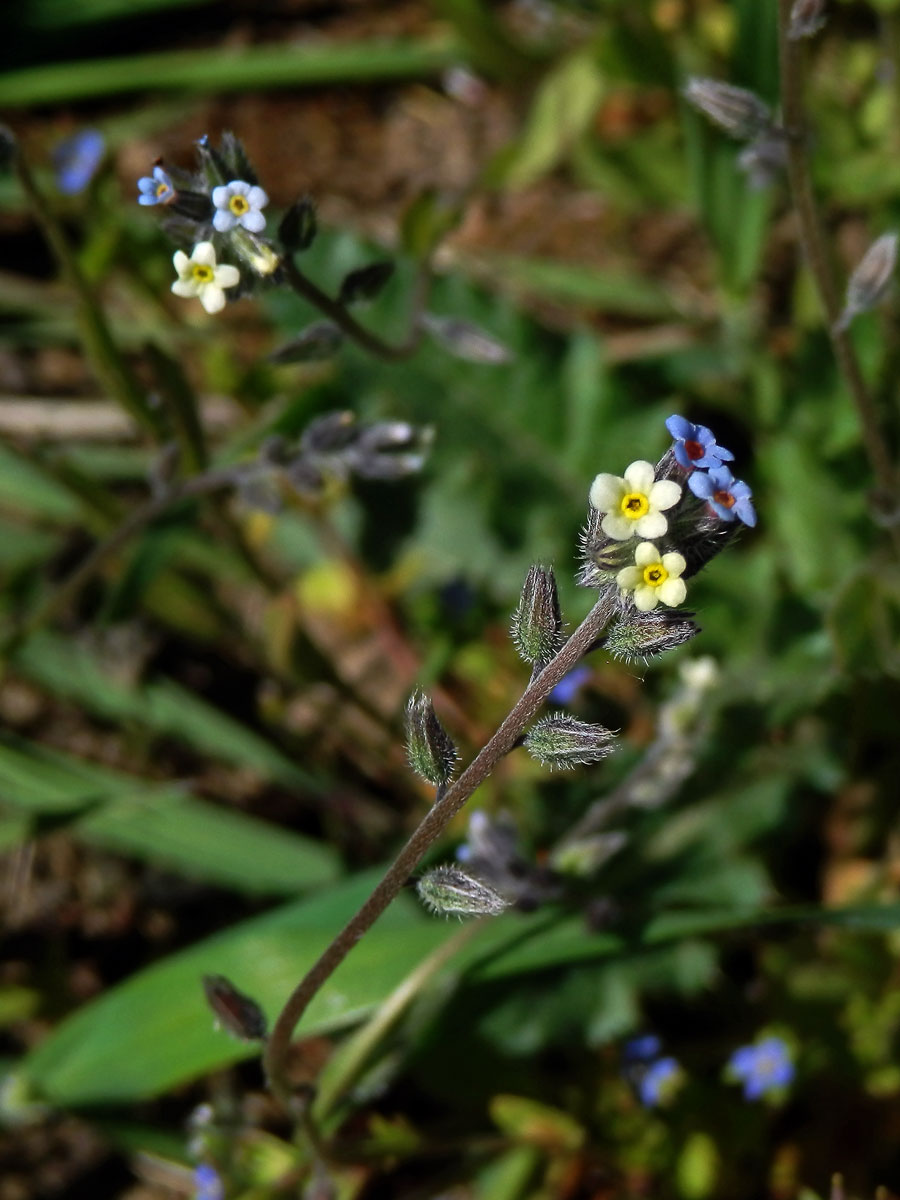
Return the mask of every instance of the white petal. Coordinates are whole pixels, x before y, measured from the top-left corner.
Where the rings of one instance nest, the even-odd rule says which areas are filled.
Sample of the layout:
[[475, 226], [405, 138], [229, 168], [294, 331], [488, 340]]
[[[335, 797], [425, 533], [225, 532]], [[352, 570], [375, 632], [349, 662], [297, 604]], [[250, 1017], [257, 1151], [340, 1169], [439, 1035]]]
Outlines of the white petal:
[[246, 195], [248, 202], [253, 208], [258, 209], [265, 207], [268, 203], [268, 197], [265, 191], [259, 186], [254, 186], [249, 189]]
[[225, 305], [225, 295], [223, 290], [214, 284], [210, 283], [205, 285], [199, 295], [202, 304], [207, 313], [213, 314], [222, 310]]
[[618, 509], [622, 498], [626, 491], [624, 480], [609, 473], [601, 473], [596, 476], [591, 486], [589, 497], [590, 504], [600, 512], [610, 512]]
[[620, 589], [629, 591], [633, 590], [641, 583], [643, 576], [642, 570], [638, 567], [633, 566], [624, 568], [617, 573], [616, 581]]
[[240, 195], [249, 198], [249, 194], [251, 190], [251, 186], [248, 182], [241, 180], [231, 180], [227, 186], [231, 196]]
[[686, 567], [686, 561], [682, 555], [676, 552], [670, 552], [663, 555], [661, 561], [669, 576], [674, 579], [682, 575]]
[[652, 538], [660, 537], [667, 532], [667, 518], [660, 513], [652, 511], [637, 519], [634, 523], [636, 534], [641, 537]]
[[637, 547], [635, 553], [635, 562], [638, 567], [645, 567], [660, 561], [660, 557], [657, 548], [653, 543], [647, 542], [642, 542]]
[[249, 231], [255, 233], [259, 233], [265, 228], [266, 220], [262, 213], [252, 210], [245, 214], [240, 220], [242, 225]]
[[218, 208], [213, 218], [213, 224], [215, 229], [219, 232], [227, 232], [234, 227], [237, 222], [237, 218], [226, 208]]
[[191, 259], [195, 263], [215, 267], [216, 263], [216, 255], [215, 248], [212, 242], [208, 241], [204, 241], [195, 245], [192, 252]]
[[226, 288], [236, 286], [240, 279], [240, 272], [238, 268], [230, 264], [223, 264], [216, 268], [214, 279], [215, 285], [220, 288]]
[[634, 534], [634, 522], [615, 513], [607, 513], [601, 523], [601, 529], [608, 536], [619, 541], [629, 540]]
[[676, 606], [682, 603], [686, 596], [686, 586], [683, 580], [679, 578], [669, 578], [657, 589], [661, 600], [668, 606]]
[[651, 506], [657, 509], [664, 510], [670, 508], [679, 501], [682, 491], [681, 486], [672, 480], [662, 480], [653, 484], [648, 495]]
[[198, 294], [198, 289], [194, 279], [179, 279], [171, 285], [171, 291], [180, 297], [185, 298], [195, 298]]
[[657, 606], [659, 598], [657, 594], [657, 589], [647, 586], [643, 586], [636, 589], [634, 599], [636, 608], [643, 612], [652, 610]]
[[173, 257], [173, 263], [178, 274], [180, 276], [190, 271], [190, 260], [187, 255], [181, 250], [177, 250]]
[[624, 474], [624, 479], [628, 489], [648, 495], [654, 483], [654, 466], [645, 460], [638, 460], [629, 465]]
[[214, 188], [211, 194], [212, 202], [217, 209], [227, 208], [231, 193], [230, 188], [223, 185]]

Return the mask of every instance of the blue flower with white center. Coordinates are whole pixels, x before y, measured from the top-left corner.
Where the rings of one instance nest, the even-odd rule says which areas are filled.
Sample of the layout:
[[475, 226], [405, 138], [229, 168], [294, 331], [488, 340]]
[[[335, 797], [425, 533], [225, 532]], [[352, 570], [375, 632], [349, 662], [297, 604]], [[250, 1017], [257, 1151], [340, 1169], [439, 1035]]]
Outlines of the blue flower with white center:
[[736, 518], [749, 527], [755, 526], [757, 518], [752, 501], [752, 491], [744, 481], [735, 480], [729, 468], [724, 465], [705, 472], [694, 471], [690, 474], [687, 481], [690, 489], [699, 499], [704, 500], [721, 520], [733, 522]]
[[673, 414], [665, 422], [666, 428], [675, 440], [673, 450], [677, 462], [685, 469], [701, 468], [706, 469], [718, 467], [724, 462], [733, 460], [734, 456], [731, 451], [718, 445], [714, 435], [708, 427], [693, 423], [678, 415]]
[[684, 1078], [682, 1069], [675, 1058], [668, 1056], [659, 1059], [649, 1065], [636, 1082], [639, 1099], [644, 1106], [649, 1108], [663, 1106], [671, 1101], [683, 1082]]
[[222, 1179], [214, 1167], [208, 1164], [201, 1164], [194, 1170], [194, 1184], [195, 1188], [193, 1200], [224, 1200], [225, 1191]]
[[756, 1043], [738, 1048], [732, 1055], [728, 1063], [727, 1070], [732, 1077], [743, 1085], [745, 1100], [757, 1100], [766, 1095], [786, 1088], [793, 1080], [795, 1071], [786, 1043], [779, 1037], [773, 1036]]
[[97, 129], [87, 129], [79, 132], [59, 143], [51, 153], [56, 171], [56, 181], [59, 191], [66, 195], [75, 195], [85, 190], [99, 167], [105, 151], [105, 141], [103, 136]]
[[139, 194], [138, 203], [143, 206], [165, 205], [173, 201], [177, 194], [173, 183], [167, 172], [160, 165], [153, 168], [152, 176], [141, 177], [138, 181]]
[[212, 192], [212, 200], [216, 210], [213, 220], [214, 229], [222, 234], [240, 226], [252, 233], [260, 233], [264, 230], [266, 222], [261, 210], [268, 204], [268, 196], [261, 187], [237, 179], [225, 185], [215, 187]]

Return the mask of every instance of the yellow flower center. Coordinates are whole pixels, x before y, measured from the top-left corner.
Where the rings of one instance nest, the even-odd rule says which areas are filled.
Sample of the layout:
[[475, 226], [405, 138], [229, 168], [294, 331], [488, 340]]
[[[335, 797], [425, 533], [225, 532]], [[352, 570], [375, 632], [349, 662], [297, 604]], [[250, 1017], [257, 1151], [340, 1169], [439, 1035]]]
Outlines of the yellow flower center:
[[652, 563], [644, 567], [643, 572], [643, 580], [645, 585], [655, 588], [663, 584], [668, 577], [668, 572], [661, 563]]
[[206, 264], [198, 263], [192, 264], [192, 275], [194, 282], [198, 285], [203, 285], [208, 284], [214, 281], [214, 271], [212, 267]]
[[250, 210], [250, 206], [245, 196], [238, 194], [230, 196], [229, 203], [229, 208], [233, 215], [240, 218]]
[[623, 515], [629, 519], [636, 520], [643, 516], [648, 512], [650, 507], [648, 497], [642, 493], [636, 492], [631, 492], [624, 495], [621, 501], [620, 508]]
[[155, 194], [157, 198], [167, 194], [169, 191], [169, 185], [165, 182], [158, 182], [155, 190]]

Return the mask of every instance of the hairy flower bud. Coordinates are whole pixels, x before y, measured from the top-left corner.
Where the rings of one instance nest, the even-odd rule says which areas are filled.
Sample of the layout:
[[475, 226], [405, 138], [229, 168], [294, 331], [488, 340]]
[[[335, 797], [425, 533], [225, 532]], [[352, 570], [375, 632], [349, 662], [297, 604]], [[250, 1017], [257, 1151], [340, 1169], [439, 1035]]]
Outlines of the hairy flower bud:
[[204, 975], [203, 984], [206, 999], [221, 1026], [232, 1035], [247, 1041], [255, 1041], [265, 1039], [267, 1032], [266, 1018], [258, 1004], [252, 999], [239, 991], [226, 977], [219, 975]]
[[477, 326], [467, 321], [453, 317], [445, 317], [425, 313], [421, 319], [422, 326], [441, 347], [455, 357], [466, 361], [489, 365], [503, 365], [511, 362], [514, 357], [510, 349]]
[[659, 607], [647, 612], [640, 612], [635, 608], [627, 608], [611, 627], [604, 638], [603, 646], [615, 658], [630, 664], [637, 661], [647, 661], [668, 651], [690, 640], [701, 631], [691, 618], [692, 614], [681, 611], [677, 612]]
[[713, 79], [692, 77], [684, 89], [683, 95], [691, 104], [732, 137], [741, 140], [753, 138], [771, 127], [772, 119], [769, 107], [758, 97], [748, 90]]
[[875, 307], [886, 294], [896, 266], [898, 246], [898, 234], [889, 233], [881, 236], [871, 245], [852, 273], [848, 282], [844, 310], [835, 324], [835, 330], [845, 330], [856, 316]]
[[269, 354], [268, 361], [277, 365], [300, 362], [319, 361], [333, 357], [343, 342], [343, 335], [339, 327], [332, 322], [324, 319], [313, 322], [293, 338]]
[[457, 757], [457, 749], [435, 714], [431, 701], [424, 693], [416, 691], [410, 698], [406, 712], [406, 735], [408, 759], [411, 766], [420, 776], [436, 787], [443, 787], [451, 777]]
[[395, 267], [392, 261], [387, 260], [374, 263], [350, 272], [342, 281], [338, 297], [338, 303], [346, 305], [374, 299], [394, 275]]
[[788, 31], [788, 37], [792, 40], [798, 40], [813, 36], [826, 24], [826, 18], [824, 14], [825, 0], [795, 0], [790, 13]]
[[302, 252], [311, 245], [317, 233], [317, 222], [316, 211], [313, 201], [308, 197], [303, 197], [288, 208], [281, 221], [278, 232], [278, 238], [286, 253]]
[[524, 744], [529, 753], [543, 765], [552, 768], [570, 769], [578, 764], [590, 764], [601, 760], [614, 751], [615, 736], [601, 725], [582, 722], [565, 714], [559, 713], [547, 716], [537, 723], [524, 737]]
[[478, 916], [485, 915], [497, 915], [509, 907], [509, 902], [497, 891], [454, 866], [440, 866], [426, 873], [417, 883], [417, 891], [424, 904], [437, 914]]
[[554, 573], [551, 568], [534, 565], [528, 571], [519, 602], [512, 619], [511, 634], [517, 650], [523, 660], [541, 668], [552, 659], [562, 644], [562, 622]]

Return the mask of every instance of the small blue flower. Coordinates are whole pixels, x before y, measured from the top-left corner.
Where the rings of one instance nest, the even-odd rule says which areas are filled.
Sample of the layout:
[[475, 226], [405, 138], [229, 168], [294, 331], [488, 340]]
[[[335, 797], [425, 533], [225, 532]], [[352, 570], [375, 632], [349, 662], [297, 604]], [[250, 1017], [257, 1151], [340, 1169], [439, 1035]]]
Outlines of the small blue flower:
[[212, 192], [212, 200], [216, 210], [213, 220], [214, 229], [221, 233], [228, 232], [239, 225], [253, 233], [260, 233], [264, 230], [266, 222], [261, 210], [268, 204], [268, 196], [261, 187], [238, 180], [234, 180], [225, 185], [215, 187]]
[[208, 1164], [201, 1164], [194, 1170], [194, 1181], [195, 1189], [193, 1200], [224, 1200], [225, 1191], [222, 1179], [214, 1167]]
[[74, 195], [84, 191], [93, 177], [102, 160], [105, 150], [105, 141], [103, 136], [97, 129], [86, 129], [75, 134], [59, 143], [53, 151], [52, 156], [56, 171], [56, 180], [59, 191], [66, 195]]
[[585, 664], [581, 664], [568, 672], [551, 691], [548, 697], [550, 703], [567, 706], [575, 699], [580, 689], [592, 676], [592, 669]]
[[651, 1061], [659, 1055], [662, 1048], [662, 1041], [656, 1034], [642, 1034], [626, 1042], [623, 1048], [623, 1057], [627, 1063], [645, 1063]]
[[769, 1093], [785, 1088], [792, 1082], [795, 1072], [786, 1043], [780, 1038], [773, 1036], [756, 1043], [741, 1047], [734, 1051], [728, 1063], [728, 1072], [739, 1082], [743, 1084], [745, 1100], [757, 1100]]
[[683, 1071], [675, 1058], [668, 1056], [659, 1059], [647, 1067], [636, 1082], [639, 1099], [644, 1106], [649, 1108], [664, 1105], [672, 1099], [683, 1081]]
[[666, 428], [675, 440], [674, 451], [676, 460], [684, 469], [701, 468], [706, 469], [718, 467], [724, 462], [733, 460], [734, 456], [731, 451], [716, 444], [715, 436], [708, 427], [690, 422], [681, 416], [672, 414], [665, 422]]
[[742, 481], [736, 481], [728, 467], [722, 466], [705, 472], [693, 472], [688, 478], [688, 486], [697, 497], [705, 501], [720, 519], [731, 522], [738, 518], [746, 525], [752, 527], [756, 525], [756, 514], [752, 501], [752, 492], [748, 485]]
[[138, 180], [139, 195], [138, 202], [142, 206], [165, 205], [175, 199], [176, 191], [173, 183], [167, 172], [160, 165], [153, 168], [152, 176], [143, 177]]

